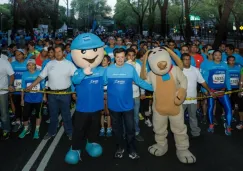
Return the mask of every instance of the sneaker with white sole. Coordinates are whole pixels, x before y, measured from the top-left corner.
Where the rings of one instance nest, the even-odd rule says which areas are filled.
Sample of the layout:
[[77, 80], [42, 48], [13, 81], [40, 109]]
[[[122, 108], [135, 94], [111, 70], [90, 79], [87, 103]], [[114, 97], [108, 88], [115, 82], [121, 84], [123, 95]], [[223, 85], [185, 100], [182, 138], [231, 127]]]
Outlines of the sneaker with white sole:
[[243, 128], [243, 123], [239, 123], [236, 127], [238, 130], [242, 130]]
[[16, 122], [13, 128], [12, 132], [17, 132], [22, 128], [22, 124], [17, 122]]
[[44, 137], [43, 139], [46, 140], [48, 140], [56, 135], [57, 134], [51, 135], [50, 135], [47, 133]]
[[150, 119], [146, 119], [145, 122], [145, 123], [148, 127], [152, 127], [152, 123], [151, 123]]
[[122, 148], [118, 148], [116, 152], [115, 153], [114, 157], [117, 158], [121, 159], [122, 157], [123, 159], [123, 154], [125, 150]]
[[141, 157], [135, 152], [129, 154], [129, 158], [130, 158], [134, 160], [135, 159], [139, 159]]

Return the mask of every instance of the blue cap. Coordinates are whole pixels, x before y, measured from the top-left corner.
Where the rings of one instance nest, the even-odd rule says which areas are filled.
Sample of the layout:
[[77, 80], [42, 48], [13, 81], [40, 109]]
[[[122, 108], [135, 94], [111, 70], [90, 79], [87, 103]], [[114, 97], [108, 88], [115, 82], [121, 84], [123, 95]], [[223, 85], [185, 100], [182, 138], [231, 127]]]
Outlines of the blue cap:
[[76, 50], [74, 49], [80, 50], [84, 50], [88, 49], [99, 48], [105, 45], [104, 42], [102, 42], [100, 38], [94, 34], [90, 33], [84, 33], [79, 35], [73, 40], [73, 41], [71, 45], [71, 50]]

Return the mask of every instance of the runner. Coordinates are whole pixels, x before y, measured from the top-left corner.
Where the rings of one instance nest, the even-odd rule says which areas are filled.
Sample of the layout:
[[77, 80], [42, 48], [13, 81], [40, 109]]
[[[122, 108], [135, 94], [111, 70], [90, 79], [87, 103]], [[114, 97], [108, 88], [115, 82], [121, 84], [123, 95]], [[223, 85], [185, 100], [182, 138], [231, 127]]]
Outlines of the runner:
[[[107, 86], [104, 86], [104, 109], [101, 113], [101, 128], [99, 136], [103, 136], [107, 135], [105, 136], [110, 137], [112, 136], [111, 119], [110, 117], [108, 108], [107, 103]], [[102, 59], [102, 64], [101, 64], [103, 68], [107, 68], [109, 66], [111, 62], [111, 58], [107, 55], [105, 55], [103, 61]], [[105, 118], [106, 116], [107, 128], [105, 133], [105, 126], [104, 121], [105, 123]]]
[[[241, 71], [241, 67], [239, 65], [235, 65], [235, 58], [234, 56], [230, 56], [228, 57], [227, 58], [228, 68], [230, 76], [230, 82], [232, 90], [237, 90], [239, 89], [240, 79]], [[234, 115], [235, 109], [238, 109], [239, 103], [239, 99], [240, 101], [238, 94], [239, 93], [232, 93], [230, 97], [232, 109], [232, 114]], [[234, 116], [232, 119], [232, 121], [234, 121], [235, 122], [236, 120]], [[225, 119], [224, 117], [223, 119]]]
[[[187, 53], [183, 53], [181, 59], [182, 57], [183, 65], [184, 67], [183, 72], [187, 78], [188, 82], [187, 91], [187, 97], [192, 98], [196, 98], [197, 96], [197, 85], [198, 83], [202, 85], [207, 91], [208, 95], [210, 93], [210, 89], [209, 88], [198, 69], [193, 66], [190, 65], [191, 61], [190, 60], [191, 58], [189, 54]], [[187, 108], [189, 116], [189, 122], [191, 130], [192, 137], [195, 138], [200, 136], [201, 129], [198, 127], [198, 123], [196, 114], [197, 106], [197, 100], [185, 100], [183, 104], [184, 112]], [[213, 92], [212, 95], [214, 95]]]
[[[72, 83], [71, 82], [71, 78], [76, 70], [76, 67], [70, 62], [65, 59], [64, 58], [64, 50], [63, 46], [57, 45], [55, 47], [55, 60], [49, 62], [46, 66], [41, 72], [39, 76], [31, 85], [26, 88], [30, 90], [37, 85], [44, 79], [48, 76], [48, 83], [49, 91], [70, 92]], [[59, 112], [61, 113], [64, 124], [65, 131], [70, 141], [71, 139], [72, 141], [72, 126], [71, 115], [70, 110], [71, 96], [70, 94], [65, 94], [59, 95], [53, 94], [49, 94], [48, 97], [49, 110], [50, 118], [50, 123], [48, 128], [48, 132], [44, 137], [45, 141], [55, 136], [57, 131], [58, 125], [58, 116]]]
[[[16, 61], [12, 62], [11, 64], [13, 69], [15, 73], [14, 76], [15, 78], [14, 83], [15, 89], [19, 90], [21, 89], [22, 81], [22, 77], [23, 73], [27, 71], [27, 60], [25, 60], [25, 55], [23, 50], [21, 49], [19, 49], [15, 51], [15, 55]], [[21, 103], [21, 93], [19, 92], [14, 92], [12, 95], [13, 102], [15, 107], [15, 112], [16, 122], [12, 131], [14, 132], [18, 132], [18, 131], [22, 126], [21, 120], [22, 120], [23, 113]]]
[[[41, 93], [33, 93], [35, 92], [26, 93], [22, 90], [21, 99], [21, 105], [24, 106], [23, 115], [23, 120], [24, 128], [19, 136], [19, 138], [23, 138], [28, 134], [30, 133], [31, 129], [29, 125], [29, 121], [33, 110], [35, 110], [36, 122], [35, 126], [35, 130], [33, 139], [39, 139], [39, 130], [41, 122], [41, 111], [43, 98], [43, 94]], [[28, 72], [23, 73], [22, 78], [22, 89], [24, 90], [35, 81], [35, 79], [39, 76], [40, 72], [40, 71], [35, 70], [37, 69], [36, 63], [34, 59], [29, 59], [27, 63]], [[37, 91], [39, 90], [43, 90], [44, 86], [44, 81], [41, 82], [31, 89]]]
[[122, 121], [124, 121], [126, 133], [126, 138], [128, 149], [129, 157], [132, 159], [136, 159], [141, 158], [136, 151], [135, 139], [134, 122], [134, 104], [132, 94], [133, 96], [132, 85], [133, 80], [138, 86], [142, 86], [142, 88], [148, 89], [152, 92], [152, 86], [140, 79], [135, 69], [130, 65], [125, 63], [125, 51], [122, 47], [114, 51], [115, 61], [116, 59], [116, 64], [113, 64], [109, 67], [107, 69], [104, 75], [104, 79], [107, 84], [108, 106], [112, 120], [112, 124], [113, 132], [115, 137], [117, 148], [115, 154], [115, 158], [122, 158], [124, 152], [123, 139], [122, 135], [123, 135]]
[[[139, 87], [135, 84], [133, 82], [133, 90], [134, 108], [134, 113], [135, 133], [135, 137], [137, 141], [144, 141], [144, 138], [140, 135], [139, 118], [140, 100], [140, 92]], [[134, 49], [127, 49], [126, 54], [127, 60], [128, 58], [127, 63], [133, 66], [135, 69], [138, 75], [139, 76], [140, 76], [141, 70], [141, 65], [136, 62], [136, 53]]]
[[[222, 58], [222, 55], [220, 51], [214, 51], [213, 55], [214, 61], [214, 62], [209, 63], [207, 66], [200, 70], [205, 80], [209, 86], [211, 90], [211, 92], [215, 93], [218, 99], [223, 106], [226, 113], [226, 118], [227, 120], [224, 126], [225, 126], [225, 134], [227, 135], [231, 135], [231, 126], [232, 114], [232, 110], [230, 102], [229, 95], [225, 94], [224, 95], [225, 91], [230, 91], [231, 89], [230, 81], [230, 77], [227, 65], [225, 63], [221, 62]], [[210, 125], [209, 124], [208, 132], [214, 132], [213, 111], [213, 110], [215, 103], [215, 99], [213, 98], [208, 98], [208, 113]], [[205, 89], [202, 90], [205, 92]]]

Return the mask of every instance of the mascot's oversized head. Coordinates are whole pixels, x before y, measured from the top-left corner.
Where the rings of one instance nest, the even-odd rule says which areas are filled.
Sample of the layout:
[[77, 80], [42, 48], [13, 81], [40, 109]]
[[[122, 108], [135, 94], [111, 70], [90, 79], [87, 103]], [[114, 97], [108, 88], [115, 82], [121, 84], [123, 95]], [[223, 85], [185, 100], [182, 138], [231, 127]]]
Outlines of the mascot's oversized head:
[[71, 52], [72, 58], [74, 62], [77, 66], [81, 68], [85, 68], [89, 67], [94, 68], [98, 66], [102, 61], [104, 56], [104, 42], [102, 42], [100, 38], [94, 34], [90, 33], [85, 33], [78, 35], [73, 41], [71, 45]]
[[178, 67], [182, 69], [183, 68], [183, 64], [179, 57], [171, 50], [169, 48], [163, 47], [158, 47], [151, 50], [150, 50], [146, 53], [143, 65], [141, 74], [141, 78], [146, 79], [146, 74], [147, 76], [146, 69], [146, 62], [148, 61], [151, 69], [154, 74], [164, 76], [162, 75], [166, 75], [171, 69], [173, 64], [171, 58], [174, 60]]

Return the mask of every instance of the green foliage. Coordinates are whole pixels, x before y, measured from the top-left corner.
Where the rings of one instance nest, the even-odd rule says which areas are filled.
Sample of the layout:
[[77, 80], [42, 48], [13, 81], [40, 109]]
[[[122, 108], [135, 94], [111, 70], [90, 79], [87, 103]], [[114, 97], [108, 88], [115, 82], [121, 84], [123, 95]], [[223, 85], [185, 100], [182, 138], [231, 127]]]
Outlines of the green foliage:
[[2, 22], [3, 26], [2, 27], [4, 31], [8, 30], [9, 27], [11, 27], [13, 20], [13, 16], [12, 18], [10, 7], [12, 6], [9, 4], [0, 4], [0, 13], [2, 16]]
[[128, 4], [127, 0], [117, 0], [117, 2], [115, 6], [115, 13], [114, 17], [113, 17], [116, 22], [117, 27], [123, 29], [130, 28], [128, 27], [135, 26], [137, 23], [137, 18], [132, 10], [131, 6]]

